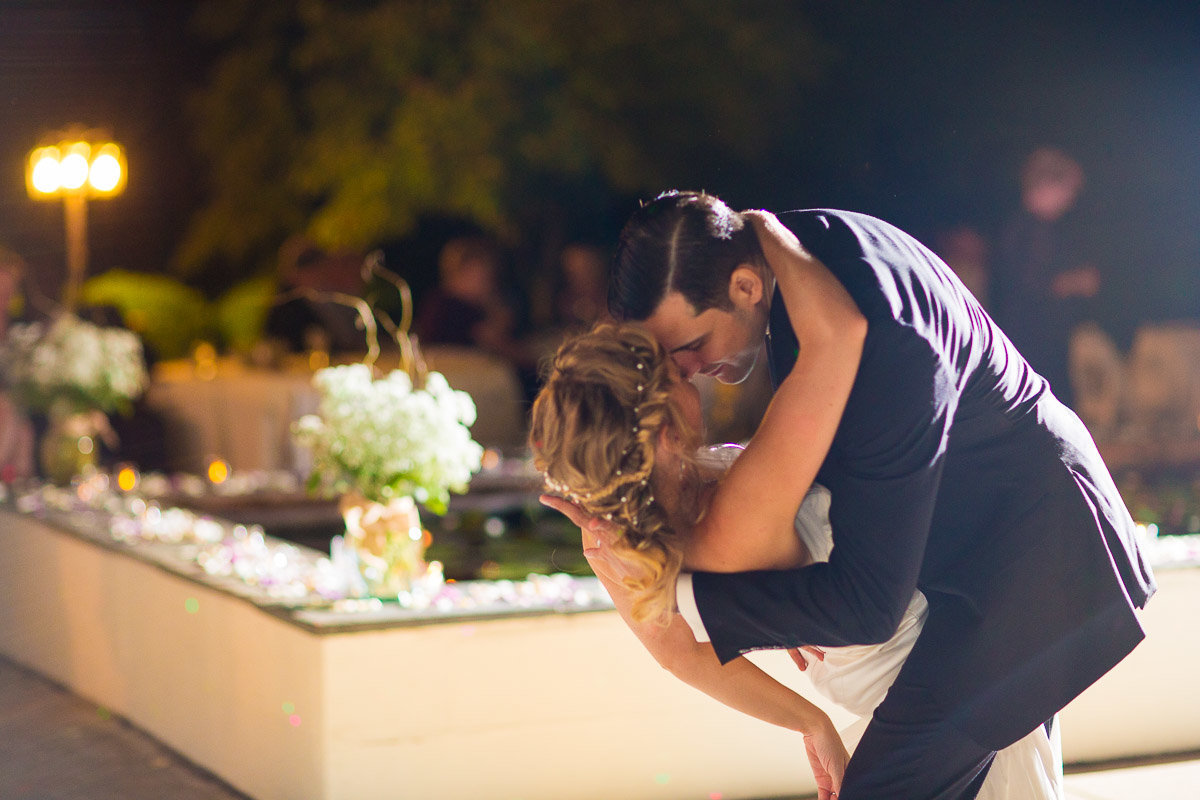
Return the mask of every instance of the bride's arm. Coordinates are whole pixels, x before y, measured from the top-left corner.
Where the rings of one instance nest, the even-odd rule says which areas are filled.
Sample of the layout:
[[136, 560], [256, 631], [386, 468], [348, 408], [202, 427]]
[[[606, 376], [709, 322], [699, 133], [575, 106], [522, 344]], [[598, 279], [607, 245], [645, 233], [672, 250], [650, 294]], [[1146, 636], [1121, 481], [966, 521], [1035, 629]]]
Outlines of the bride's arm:
[[793, 518], [829, 449], [854, 382], [867, 331], [867, 321], [839, 281], [799, 243], [795, 236], [769, 213], [747, 212], [755, 225], [765, 255], [777, 282], [801, 348], [793, 368], [777, 389], [752, 440], [721, 481], [689, 545], [688, 567], [717, 573], [787, 566], [778, 562], [794, 544]]
[[842, 777], [849, 757], [837, 730], [824, 711], [770, 676], [744, 657], [738, 657], [722, 667], [710, 643], [697, 643], [689, 627], [677, 612], [666, 626], [654, 622], [638, 623], [631, 616], [632, 596], [615, 575], [608, 574], [609, 563], [602, 559], [592, 560], [594, 541], [589, 548], [585, 533], [585, 554], [625, 622], [660, 665], [681, 680], [732, 708], [769, 723], [802, 733], [808, 757], [823, 797], [840, 790]]

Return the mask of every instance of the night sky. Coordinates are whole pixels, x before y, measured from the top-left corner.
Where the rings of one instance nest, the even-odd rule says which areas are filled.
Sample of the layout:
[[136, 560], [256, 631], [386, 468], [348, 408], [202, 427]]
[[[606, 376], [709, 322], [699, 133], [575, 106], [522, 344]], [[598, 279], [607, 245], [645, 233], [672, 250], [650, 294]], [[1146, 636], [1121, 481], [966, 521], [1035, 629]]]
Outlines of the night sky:
[[[991, 238], [1017, 206], [1016, 172], [1024, 154], [1037, 145], [1055, 144], [1077, 156], [1088, 178], [1079, 213], [1093, 225], [1104, 256], [1103, 322], [1121, 339], [1140, 321], [1200, 316], [1200, 13], [1195, 2], [874, 2], [804, 2], [799, 5], [833, 55], [827, 74], [795, 118], [776, 121], [789, 129], [788, 147], [742, 175], [715, 173], [704, 188], [724, 194], [735, 205], [787, 208], [817, 206], [850, 208], [881, 216], [928, 240], [945, 227], [965, 222]], [[189, 155], [184, 107], [188, 89], [202, 81], [206, 54], [188, 36], [186, 22], [193, 3], [144, 0], [6, 1], [0, 4], [0, 163], [0, 243], [21, 252], [39, 271], [58, 270], [63, 257], [61, 207], [29, 201], [24, 192], [24, 156], [44, 133], [75, 121], [109, 128], [128, 151], [130, 178], [125, 196], [91, 206], [92, 268], [165, 269], [188, 214], [199, 198], [200, 168]]]

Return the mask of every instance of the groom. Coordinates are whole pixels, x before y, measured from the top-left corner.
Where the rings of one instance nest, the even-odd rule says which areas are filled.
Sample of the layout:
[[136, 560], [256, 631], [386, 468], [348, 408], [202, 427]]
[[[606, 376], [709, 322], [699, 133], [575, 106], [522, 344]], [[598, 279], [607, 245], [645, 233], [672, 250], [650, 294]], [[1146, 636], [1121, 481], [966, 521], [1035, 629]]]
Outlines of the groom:
[[931, 609], [924, 631], [854, 754], [842, 785], [842, 798], [973, 798], [996, 752], [1044, 723], [1133, 649], [1144, 636], [1135, 614], [1154, 591], [1153, 577], [1138, 548], [1133, 523], [1085, 427], [1054, 395], [944, 264], [910, 236], [878, 219], [842, 211], [799, 211], [777, 218], [762, 212], [736, 213], [712, 195], [672, 192], [639, 209], [624, 229], [610, 280], [609, 303], [614, 317], [644, 322], [688, 376], [704, 373], [731, 384], [745, 378], [766, 335], [771, 374], [776, 385], [787, 375], [822, 312], [792, 322], [783, 305], [771, 266], [787, 258], [809, 275], [837, 278], [866, 322], [866, 339], [854, 359], [854, 382], [817, 479], [832, 491], [833, 554], [827, 563], [778, 572], [683, 575], [677, 587], [678, 606], [700, 640], [709, 638], [722, 662], [753, 649], [873, 643], [890, 637], [916, 587], [926, 594]]

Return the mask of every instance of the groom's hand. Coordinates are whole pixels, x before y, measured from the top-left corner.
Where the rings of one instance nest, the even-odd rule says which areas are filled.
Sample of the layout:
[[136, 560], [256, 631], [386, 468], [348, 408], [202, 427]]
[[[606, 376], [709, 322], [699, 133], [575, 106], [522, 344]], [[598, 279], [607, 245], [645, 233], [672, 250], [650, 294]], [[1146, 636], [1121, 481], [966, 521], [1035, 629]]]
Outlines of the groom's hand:
[[797, 666], [802, 671], [806, 671], [810, 664], [810, 659], [818, 661], [824, 661], [825, 657], [825, 653], [823, 649], [819, 647], [806, 645], [798, 648], [792, 648], [787, 651], [789, 655]]

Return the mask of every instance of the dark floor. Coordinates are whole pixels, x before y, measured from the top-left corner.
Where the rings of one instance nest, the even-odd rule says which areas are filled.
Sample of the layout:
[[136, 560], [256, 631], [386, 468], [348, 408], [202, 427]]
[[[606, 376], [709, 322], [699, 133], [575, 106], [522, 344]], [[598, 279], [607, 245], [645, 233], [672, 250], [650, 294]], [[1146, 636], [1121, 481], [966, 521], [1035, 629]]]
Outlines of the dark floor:
[[185, 760], [124, 721], [7, 660], [0, 657], [0, 798], [7, 800], [247, 800], [247, 798]]

